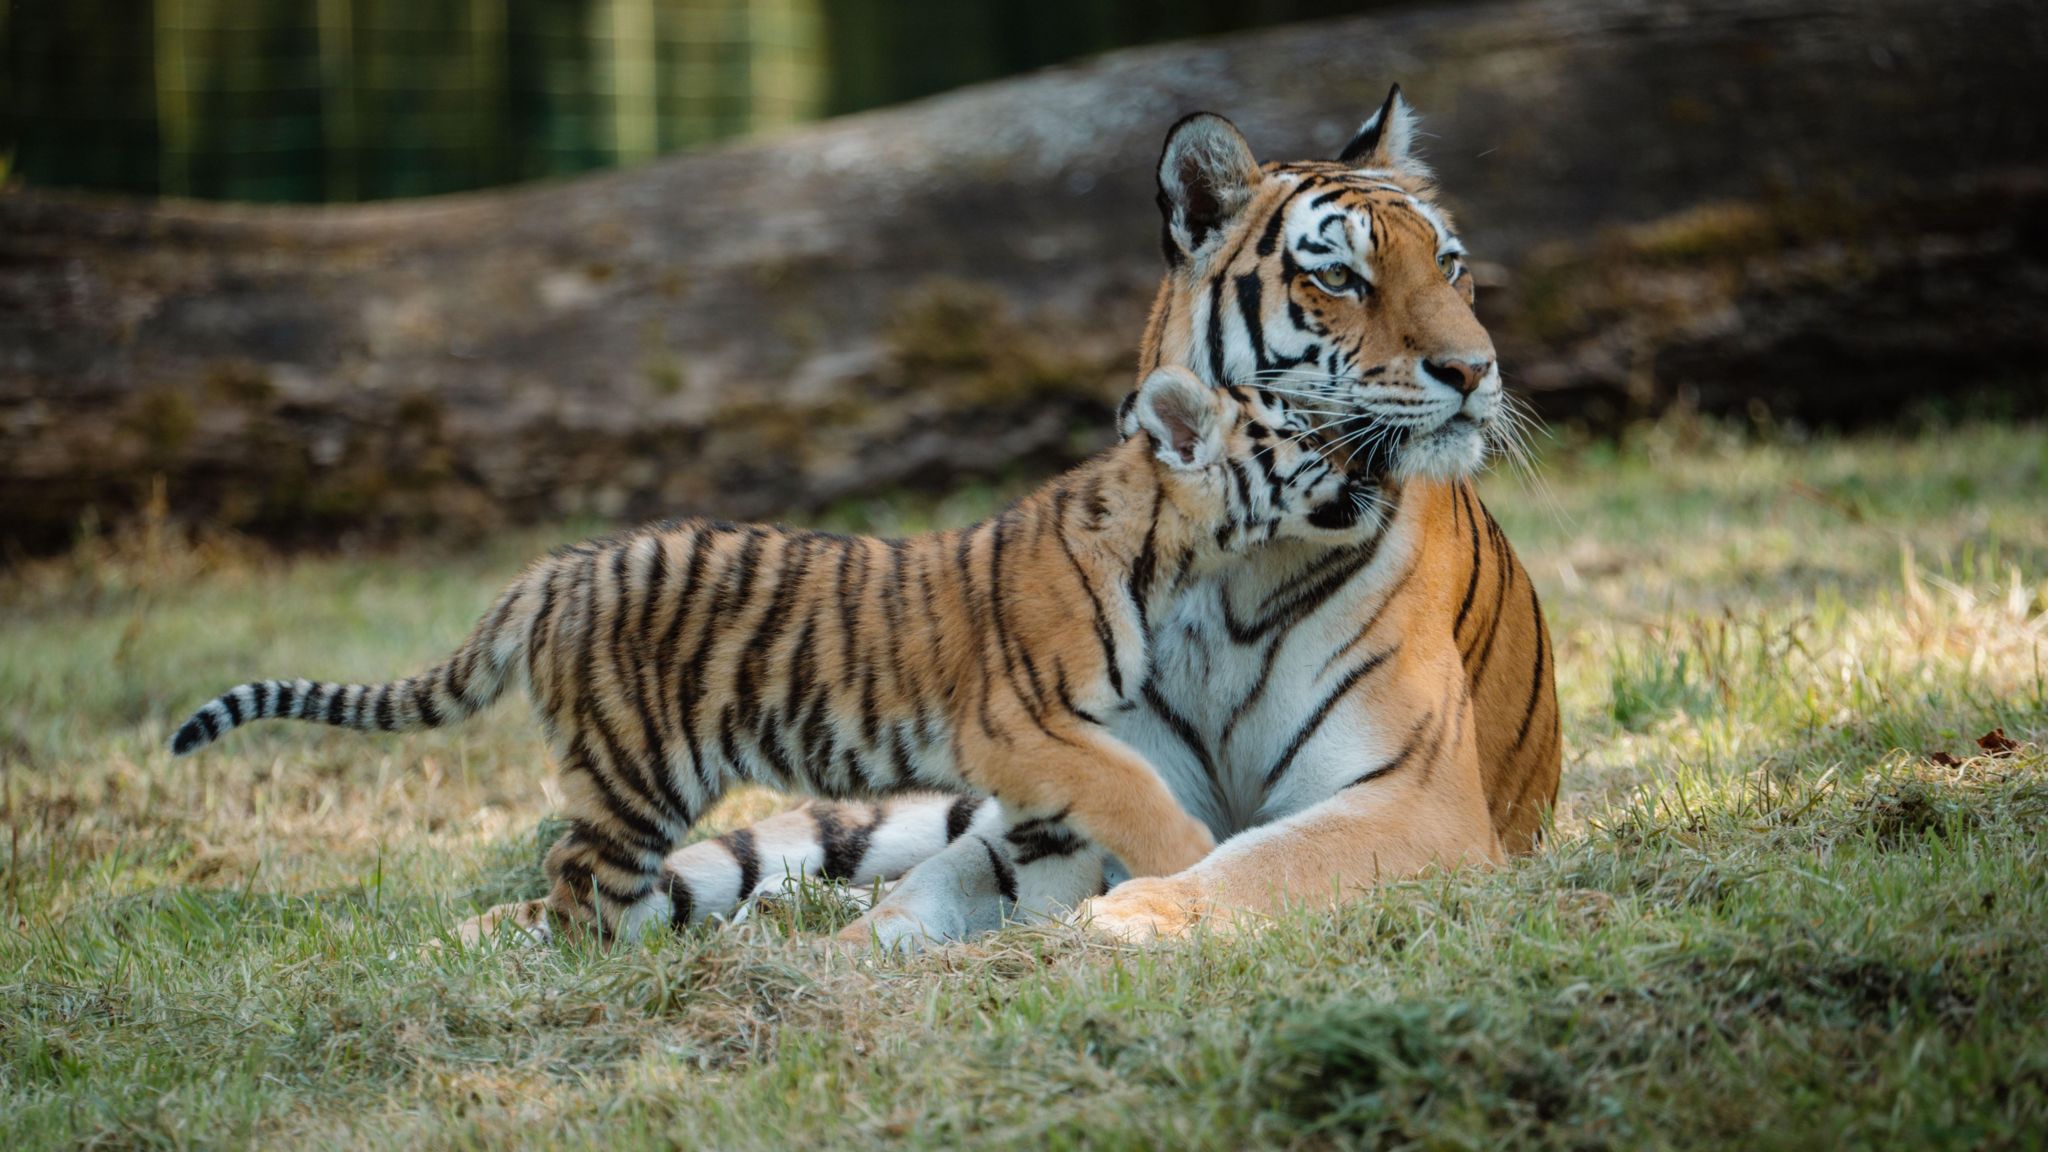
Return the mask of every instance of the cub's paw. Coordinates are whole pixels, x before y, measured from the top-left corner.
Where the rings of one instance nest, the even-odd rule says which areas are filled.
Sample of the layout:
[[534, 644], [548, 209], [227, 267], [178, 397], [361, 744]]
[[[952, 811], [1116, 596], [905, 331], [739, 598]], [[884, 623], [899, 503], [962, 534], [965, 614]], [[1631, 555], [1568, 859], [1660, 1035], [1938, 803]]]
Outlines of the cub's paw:
[[1106, 894], [1085, 901], [1077, 911], [1077, 919], [1087, 930], [1126, 942], [1136, 943], [1183, 937], [1198, 924], [1209, 920], [1211, 911], [1197, 886], [1184, 878], [1170, 877], [1140, 877], [1124, 882]]
[[[454, 942], [465, 948], [474, 948], [486, 943], [502, 940], [508, 943], [541, 946], [552, 943], [553, 935], [546, 902], [543, 898], [499, 905], [458, 925], [452, 934]], [[428, 947], [439, 947], [439, 942]]]

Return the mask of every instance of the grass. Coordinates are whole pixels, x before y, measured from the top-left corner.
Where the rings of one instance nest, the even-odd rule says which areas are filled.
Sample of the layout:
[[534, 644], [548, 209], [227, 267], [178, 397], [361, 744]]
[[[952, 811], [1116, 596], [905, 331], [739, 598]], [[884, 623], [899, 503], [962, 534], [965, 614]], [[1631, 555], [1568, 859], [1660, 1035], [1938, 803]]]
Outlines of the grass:
[[[1496, 476], [1486, 492], [1543, 590], [1556, 633], [1568, 753], [1557, 831], [1546, 852], [1495, 871], [1427, 877], [1245, 937], [1150, 951], [1106, 945], [1060, 929], [1012, 929], [971, 945], [874, 968], [820, 952], [810, 940], [848, 914], [819, 890], [739, 927], [617, 952], [423, 952], [418, 945], [480, 906], [534, 890], [548, 791], [533, 730], [515, 707], [458, 732], [371, 739], [294, 727], [256, 728], [203, 757], [172, 763], [161, 746], [185, 708], [245, 673], [379, 677], [448, 648], [522, 559], [577, 530], [511, 535], [480, 551], [278, 558], [225, 542], [179, 545], [144, 527], [0, 579], [0, 849], [0, 1130], [8, 1147], [363, 1146], [1028, 1147], [2039, 1147], [2048, 1133], [2048, 521], [2048, 437], [2039, 429], [1970, 424], [1899, 438], [1751, 439], [1712, 426], [1662, 424], [1615, 444], [1552, 444], [1539, 491]], [[839, 526], [909, 528], [978, 515], [999, 493], [972, 491], [942, 505], [851, 505], [825, 518]], [[1981, 755], [1972, 738], [1998, 725], [2023, 746], [2007, 756]], [[729, 825], [781, 803], [753, 794], [719, 814]]]

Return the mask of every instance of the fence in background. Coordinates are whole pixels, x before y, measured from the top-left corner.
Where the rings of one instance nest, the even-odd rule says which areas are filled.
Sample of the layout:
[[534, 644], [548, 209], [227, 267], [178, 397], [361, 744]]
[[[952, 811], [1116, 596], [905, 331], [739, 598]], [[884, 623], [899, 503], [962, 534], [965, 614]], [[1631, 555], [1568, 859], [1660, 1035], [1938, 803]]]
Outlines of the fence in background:
[[35, 181], [177, 195], [256, 200], [347, 200], [428, 194], [586, 170], [816, 117], [823, 111], [824, 77], [819, 0], [48, 0], [17, 5], [6, 29], [16, 170]]
[[224, 199], [318, 201], [425, 195], [585, 171], [838, 112], [867, 108], [1121, 46], [1382, 6], [1390, 0], [0, 0], [0, 171], [30, 183]]

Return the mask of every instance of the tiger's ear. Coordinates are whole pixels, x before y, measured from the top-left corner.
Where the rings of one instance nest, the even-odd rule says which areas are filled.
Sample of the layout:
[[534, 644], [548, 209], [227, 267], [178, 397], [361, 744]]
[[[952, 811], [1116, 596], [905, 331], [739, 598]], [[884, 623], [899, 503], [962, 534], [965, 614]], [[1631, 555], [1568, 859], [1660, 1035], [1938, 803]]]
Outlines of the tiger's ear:
[[1171, 469], [1197, 472], [1221, 460], [1225, 451], [1225, 395], [1220, 389], [1213, 389], [1183, 367], [1162, 367], [1154, 370], [1142, 383], [1132, 404], [1131, 419], [1152, 438], [1158, 458]]
[[1176, 265], [1196, 255], [1246, 206], [1262, 174], [1245, 138], [1228, 119], [1212, 113], [1197, 112], [1178, 121], [1167, 134], [1158, 169], [1158, 202], [1163, 218], [1163, 247], [1169, 265]]
[[1418, 170], [1421, 166], [1413, 148], [1419, 118], [1402, 93], [1398, 83], [1392, 86], [1384, 103], [1362, 126], [1358, 133], [1339, 155], [1338, 161], [1362, 168]]

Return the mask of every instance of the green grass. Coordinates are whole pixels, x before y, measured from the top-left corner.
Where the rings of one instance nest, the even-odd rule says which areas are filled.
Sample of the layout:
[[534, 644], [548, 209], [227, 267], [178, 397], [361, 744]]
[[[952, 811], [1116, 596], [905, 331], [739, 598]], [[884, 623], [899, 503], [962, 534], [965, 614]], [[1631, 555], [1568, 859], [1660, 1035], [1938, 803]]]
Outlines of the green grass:
[[[878, 968], [820, 950], [811, 941], [847, 914], [822, 891], [741, 927], [600, 955], [582, 951], [422, 952], [420, 944], [483, 905], [532, 892], [547, 800], [538, 741], [517, 707], [458, 732], [372, 739], [300, 728], [257, 728], [198, 758], [171, 762], [161, 744], [186, 708], [244, 674], [386, 675], [418, 665], [456, 642], [502, 578], [565, 531], [511, 535], [480, 551], [278, 559], [228, 543], [176, 546], [145, 530], [98, 541], [0, 580], [0, 852], [0, 1130], [8, 1145], [487, 1147], [517, 1141], [585, 1146], [1446, 1147], [2040, 1147], [2048, 1131], [2048, 514], [2048, 435], [1972, 424], [1904, 438], [1749, 441], [1713, 426], [1670, 424], [1609, 444], [1551, 444], [1539, 491], [1496, 476], [1485, 491], [1543, 590], [1556, 632], [1567, 747], [1565, 788], [1550, 848], [1505, 868], [1397, 883], [1334, 912], [1295, 915], [1254, 936], [1145, 951], [1032, 928]], [[939, 505], [850, 505], [827, 518], [839, 526], [915, 527], [977, 515], [1001, 493], [975, 490]], [[1972, 738], [1997, 725], [2027, 744], [2015, 756], [1980, 756]], [[755, 794], [719, 814], [727, 825], [771, 811], [779, 801]]]

